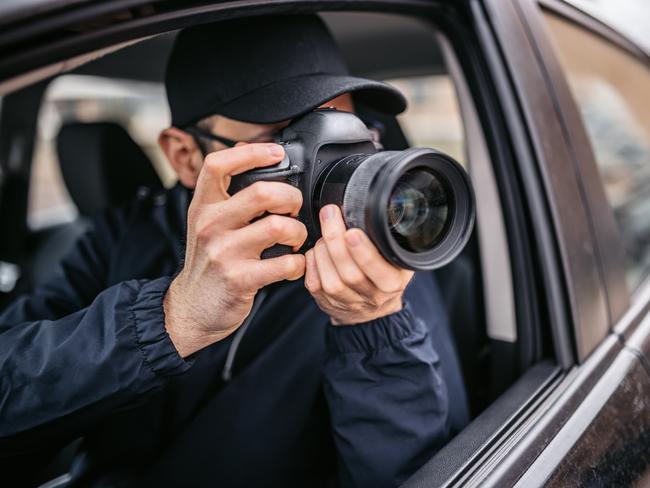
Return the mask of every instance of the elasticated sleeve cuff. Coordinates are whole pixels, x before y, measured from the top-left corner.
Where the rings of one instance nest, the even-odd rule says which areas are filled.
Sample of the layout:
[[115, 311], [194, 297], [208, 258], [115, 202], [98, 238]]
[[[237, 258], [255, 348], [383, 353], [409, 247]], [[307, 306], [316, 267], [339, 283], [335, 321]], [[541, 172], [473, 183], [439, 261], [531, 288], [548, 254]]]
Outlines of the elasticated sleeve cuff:
[[136, 339], [138, 346], [143, 353], [147, 365], [157, 374], [167, 376], [181, 374], [191, 367], [192, 362], [184, 360], [178, 353], [166, 330], [163, 303], [164, 296], [171, 282], [171, 277], [165, 277], [147, 281], [141, 287], [131, 308], [131, 314], [134, 324]]
[[373, 320], [361, 324], [332, 326], [327, 327], [327, 343], [329, 352], [333, 354], [344, 353], [363, 352], [367, 353], [391, 347], [415, 335], [426, 334], [426, 330], [421, 321], [416, 320], [409, 306], [406, 302], [401, 311]]

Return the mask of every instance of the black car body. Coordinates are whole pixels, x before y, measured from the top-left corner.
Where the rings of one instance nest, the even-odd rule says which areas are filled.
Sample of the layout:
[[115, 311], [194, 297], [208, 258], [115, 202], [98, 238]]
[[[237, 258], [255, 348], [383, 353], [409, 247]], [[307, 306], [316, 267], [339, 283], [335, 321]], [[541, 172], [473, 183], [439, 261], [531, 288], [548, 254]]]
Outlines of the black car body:
[[[588, 122], [570, 69], [582, 70], [579, 60], [567, 60], [575, 50], [565, 43], [569, 31], [635, 66], [630, 72], [650, 81], [650, 59], [646, 52], [617, 31], [564, 2], [553, 0], [368, 0], [214, 1], [132, 0], [104, 1], [10, 0], [0, 4], [0, 146], [0, 305], [29, 287], [30, 264], [48, 229], [34, 232], [26, 225], [30, 175], [40, 105], [49, 83], [67, 72], [161, 82], [164, 57], [174, 31], [187, 26], [231, 17], [296, 12], [320, 12], [329, 21], [353, 72], [383, 78], [445, 72], [453, 82], [464, 127], [464, 152], [477, 192], [478, 223], [474, 238], [457, 263], [437, 271], [448, 305], [474, 417], [471, 423], [416, 473], [404, 486], [639, 486], [650, 482], [650, 284], [644, 263], [650, 244], [650, 233], [644, 233], [643, 202], [650, 202], [650, 181], [634, 175], [634, 188], [623, 187], [624, 203], [612, 204], [593, 127]], [[650, 169], [650, 110], [645, 99], [626, 100], [642, 130], [639, 144], [625, 146], [641, 169]], [[62, 475], [60, 462], [40, 473], [40, 482]], [[461, 283], [460, 291], [444, 290], [446, 281]], [[637, 94], [639, 89], [626, 87], [626, 93]], [[29, 467], [30, 460], [15, 461]]]

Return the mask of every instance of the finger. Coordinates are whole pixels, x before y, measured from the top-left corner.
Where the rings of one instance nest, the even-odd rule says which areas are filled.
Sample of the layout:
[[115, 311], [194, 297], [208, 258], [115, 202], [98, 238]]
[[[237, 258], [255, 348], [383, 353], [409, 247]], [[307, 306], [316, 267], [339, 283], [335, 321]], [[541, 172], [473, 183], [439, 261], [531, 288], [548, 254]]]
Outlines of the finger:
[[387, 293], [397, 291], [402, 288], [403, 282], [405, 278], [403, 271], [393, 265], [385, 259], [363, 231], [357, 228], [346, 230], [345, 238], [348, 249], [352, 257], [357, 264], [365, 273], [372, 283], [380, 290]]
[[191, 221], [196, 233], [200, 233], [210, 239], [215, 232], [220, 232], [226, 229], [237, 229], [249, 224], [253, 220], [267, 212], [271, 213], [297, 215], [302, 205], [302, 193], [296, 188], [286, 183], [265, 181], [259, 181], [250, 186], [245, 188], [230, 198], [222, 202], [192, 208], [191, 215]]
[[331, 297], [344, 302], [349, 301], [358, 301], [360, 297], [350, 288], [345, 285], [341, 279], [333, 263], [323, 239], [319, 239], [313, 249], [317, 268], [322, 290], [323, 292]]
[[255, 168], [279, 163], [284, 158], [284, 150], [281, 145], [270, 143], [250, 143], [214, 152], [207, 155], [197, 181], [193, 202], [202, 203], [213, 203], [228, 198], [227, 189], [230, 183], [230, 177]]
[[247, 224], [252, 220], [266, 212], [278, 214], [287, 214], [296, 217], [302, 205], [303, 199], [301, 191], [287, 183], [266, 181], [259, 181], [236, 193], [228, 201], [223, 203], [219, 212], [222, 216], [223, 224], [229, 227], [239, 227]]
[[234, 250], [245, 255], [259, 257], [263, 250], [277, 244], [282, 244], [290, 246], [296, 250], [301, 247], [307, 237], [307, 229], [303, 223], [294, 218], [273, 214], [265, 217], [233, 232], [231, 245], [235, 248]]
[[305, 286], [309, 292], [313, 295], [318, 295], [321, 291], [321, 285], [315, 260], [314, 254], [314, 250], [310, 248], [305, 254]]
[[296, 280], [303, 276], [305, 271], [305, 257], [300, 254], [288, 254], [283, 256], [267, 259], [254, 261], [250, 261], [246, 268], [246, 273], [247, 279], [251, 280], [251, 284], [254, 289], [259, 289], [272, 283], [284, 280]]
[[320, 216], [322, 236], [332, 261], [337, 271], [339, 276], [345, 285], [362, 294], [370, 293], [374, 287], [349, 253], [345, 239], [346, 227], [339, 207], [335, 205], [328, 205], [321, 209]]

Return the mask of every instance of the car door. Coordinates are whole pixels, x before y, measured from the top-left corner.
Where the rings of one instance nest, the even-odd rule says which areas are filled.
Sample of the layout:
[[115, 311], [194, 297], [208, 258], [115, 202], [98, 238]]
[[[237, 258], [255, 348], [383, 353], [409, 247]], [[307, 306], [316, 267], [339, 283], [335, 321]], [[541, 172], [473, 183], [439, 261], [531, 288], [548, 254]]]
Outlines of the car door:
[[[564, 458], [581, 465], [582, 446], [606, 445], [595, 425], [609, 426], [611, 418], [628, 418], [642, 426], [644, 410], [630, 406], [641, 404], [649, 382], [638, 351], [622, 344], [614, 321], [627, 319], [629, 293], [621, 287], [621, 243], [616, 241], [616, 224], [611, 212], [597, 213], [604, 197], [591, 187], [598, 181], [596, 171], [576, 154], [571, 127], [564, 111], [556, 78], [563, 79], [561, 70], [551, 71], [552, 54], [543, 55], [533, 22], [541, 16], [537, 3], [512, 0], [469, 0], [465, 2], [390, 1], [358, 2], [237, 2], [145, 2], [134, 0], [117, 4], [80, 2], [78, 10], [54, 10], [48, 18], [34, 18], [30, 29], [6, 29], [5, 38], [14, 42], [14, 50], [0, 61], [0, 88], [19, 85], [46, 75], [52, 75], [141, 37], [227, 16], [255, 13], [349, 9], [387, 11], [437, 22], [449, 39], [450, 56], [456, 65], [456, 81], [464, 87], [469, 136], [482, 138], [496, 177], [512, 263], [518, 340], [529, 345], [530, 355], [518, 350], [525, 374], [407, 482], [407, 486], [508, 486], [519, 482], [523, 486], [542, 484], [556, 473], [567, 473]], [[629, 337], [644, 348], [643, 327], [636, 327]], [[633, 301], [632, 310], [640, 317], [644, 309]], [[549, 337], [533, 340], [545, 330]]]
[[[650, 82], [648, 58], [624, 38], [565, 3], [524, 1], [484, 2], [486, 17], [492, 28], [517, 94], [547, 189], [549, 207], [556, 206], [554, 221], [572, 313], [569, 323], [574, 341], [576, 364], [566, 374], [543, 408], [548, 410], [531, 424], [529, 429], [487, 478], [487, 485], [546, 486], [619, 486], [647, 482], [650, 457], [647, 452], [650, 387], [646, 355], [648, 344], [648, 299], [645, 260], [630, 253], [631, 248], [648, 251], [643, 232], [626, 230], [635, 220], [634, 210], [646, 204], [647, 191], [642, 183], [620, 208], [611, 182], [612, 166], [624, 166], [629, 177], [638, 181], [650, 165], [648, 119], [650, 112], [636, 85]], [[596, 130], [595, 110], [604, 111], [602, 93], [598, 93], [587, 107], [578, 74], [595, 86], [607, 83], [609, 91], [623, 101], [619, 111], [635, 120], [625, 132], [636, 145], [636, 175], [629, 175], [630, 161], [612, 161], [613, 150]], [[534, 70], [522, 69], [526, 57], [533, 60]], [[648, 217], [637, 210], [636, 217], [642, 224]], [[611, 65], [620, 73], [613, 75]]]

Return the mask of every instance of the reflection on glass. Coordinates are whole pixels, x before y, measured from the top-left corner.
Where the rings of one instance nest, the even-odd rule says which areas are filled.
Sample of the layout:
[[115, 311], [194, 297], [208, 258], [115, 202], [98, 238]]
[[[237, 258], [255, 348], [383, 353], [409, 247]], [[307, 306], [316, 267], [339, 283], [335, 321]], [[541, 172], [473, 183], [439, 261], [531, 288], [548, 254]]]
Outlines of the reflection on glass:
[[634, 290], [650, 273], [650, 98], [647, 91], [650, 86], [650, 71], [637, 60], [610, 43], [568, 22], [547, 13], [546, 19], [557, 44], [556, 51], [566, 72], [568, 80], [581, 113], [599, 169], [606, 194], [619, 227], [626, 252], [628, 285]]

